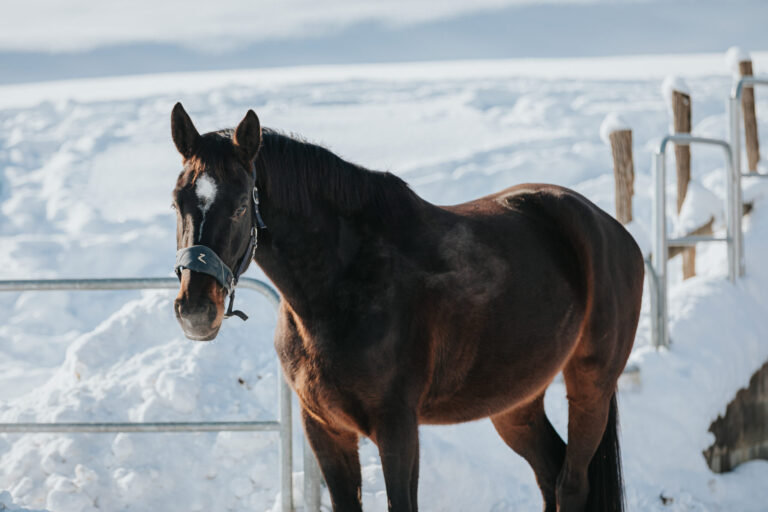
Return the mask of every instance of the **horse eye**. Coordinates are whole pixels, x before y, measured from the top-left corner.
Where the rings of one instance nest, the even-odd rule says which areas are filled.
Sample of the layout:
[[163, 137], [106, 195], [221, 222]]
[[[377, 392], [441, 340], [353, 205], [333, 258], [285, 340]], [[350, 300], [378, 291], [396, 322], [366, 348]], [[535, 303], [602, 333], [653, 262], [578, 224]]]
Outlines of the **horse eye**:
[[239, 217], [243, 215], [246, 212], [247, 208], [245, 205], [242, 205], [236, 210], [234, 216]]

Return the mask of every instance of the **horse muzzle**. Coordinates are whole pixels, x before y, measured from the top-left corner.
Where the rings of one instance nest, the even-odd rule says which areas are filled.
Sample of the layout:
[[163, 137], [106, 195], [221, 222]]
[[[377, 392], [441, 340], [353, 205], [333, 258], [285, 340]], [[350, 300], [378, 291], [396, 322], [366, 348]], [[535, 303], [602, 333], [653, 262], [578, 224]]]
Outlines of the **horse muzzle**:
[[196, 273], [187, 269], [180, 271], [181, 287], [179, 293], [174, 303], [174, 313], [186, 337], [196, 341], [209, 341], [215, 338], [221, 326], [224, 315], [224, 300], [227, 292], [213, 279], [208, 275]]

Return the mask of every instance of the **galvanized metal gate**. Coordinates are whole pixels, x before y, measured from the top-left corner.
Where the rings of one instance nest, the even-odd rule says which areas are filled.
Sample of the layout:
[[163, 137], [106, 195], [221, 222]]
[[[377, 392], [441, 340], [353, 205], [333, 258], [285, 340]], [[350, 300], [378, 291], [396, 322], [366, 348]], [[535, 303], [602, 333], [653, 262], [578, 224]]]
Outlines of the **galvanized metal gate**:
[[[745, 88], [757, 85], [768, 85], [768, 77], [744, 76], [735, 82], [726, 104], [727, 116], [729, 128], [729, 139], [725, 140], [692, 136], [688, 134], [669, 134], [663, 138], [654, 156], [653, 166], [654, 172], [654, 186], [652, 270], [655, 275], [656, 288], [652, 303], [651, 321], [652, 325], [652, 342], [656, 347], [669, 345], [667, 294], [667, 255], [669, 247], [690, 247], [703, 242], [723, 242], [727, 244], [728, 266], [728, 277], [731, 282], [745, 273], [742, 218], [743, 204], [741, 179], [745, 177], [768, 178], [768, 174], [744, 173], [741, 169], [741, 156], [740, 125], [742, 117], [741, 112], [741, 97]], [[704, 236], [688, 236], [670, 239], [667, 232], [666, 219], [666, 174], [665, 155], [669, 142], [682, 145], [700, 144], [717, 146], [723, 149], [726, 159], [726, 203], [725, 207], [726, 237]]]
[[[168, 432], [209, 432], [228, 431], [279, 432], [279, 444], [281, 507], [282, 512], [290, 512], [294, 510], [292, 478], [293, 467], [292, 424], [292, 392], [285, 379], [279, 377], [277, 394], [278, 406], [278, 418], [274, 420], [260, 421], [159, 422], [117, 422], [103, 423], [97, 422], [75, 423], [0, 423], [0, 433], [61, 433]], [[10, 280], [0, 281], [0, 292], [71, 290], [177, 289], [179, 285], [177, 278], [122, 278], [118, 279], [57, 279], [35, 280]], [[305, 490], [305, 512], [319, 512], [320, 492], [320, 473], [313, 454], [305, 443], [304, 452]], [[280, 301], [278, 293], [268, 284], [256, 279], [243, 277], [239, 282], [239, 288], [256, 291], [268, 299], [276, 314]]]

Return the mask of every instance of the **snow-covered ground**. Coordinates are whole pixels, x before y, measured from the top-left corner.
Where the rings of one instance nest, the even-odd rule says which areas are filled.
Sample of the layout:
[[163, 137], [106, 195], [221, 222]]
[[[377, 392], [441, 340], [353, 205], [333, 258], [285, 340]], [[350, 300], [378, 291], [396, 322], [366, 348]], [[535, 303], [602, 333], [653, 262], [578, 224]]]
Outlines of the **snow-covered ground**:
[[[0, 87], [0, 279], [51, 277], [168, 276], [175, 256], [175, 219], [168, 205], [180, 162], [168, 135], [171, 105], [181, 99], [201, 131], [231, 126], [253, 107], [265, 125], [301, 134], [362, 165], [399, 174], [423, 197], [441, 204], [464, 201], [523, 181], [553, 182], [578, 189], [609, 212], [614, 212], [611, 152], [600, 139], [600, 126], [607, 114], [617, 111], [633, 130], [636, 170], [633, 234], [647, 246], [651, 206], [650, 154], [669, 125], [660, 84], [671, 71], [685, 77], [693, 98], [694, 134], [719, 137], [725, 136], [724, 99], [732, 82], [722, 54], [598, 59], [521, 60], [325, 67], [151, 76]], [[250, 321], [228, 321], [213, 344], [186, 341], [172, 316], [170, 292], [30, 292], [0, 296], [0, 421], [130, 421], [260, 419], [274, 417], [277, 370], [271, 342], [274, 320], [267, 300], [241, 291], [238, 298]], [[700, 247], [697, 278], [681, 283], [679, 258], [672, 261], [670, 308], [672, 349], [656, 352], [650, 347], [647, 299], [631, 362], [639, 367], [639, 377], [623, 379], [619, 398], [628, 499], [631, 510], [759, 511], [768, 503], [768, 462], [751, 462], [724, 476], [710, 473], [701, 452], [714, 440], [706, 429], [736, 391], [768, 357], [768, 268], [761, 264], [768, 249], [768, 203], [759, 184], [751, 190], [757, 205], [746, 222], [747, 276], [733, 286], [726, 281], [725, 247], [715, 244]], [[0, 492], [0, 510], [18, 507], [55, 512], [154, 510], [227, 511], [266, 510], [278, 507], [277, 440], [273, 434], [212, 434], [0, 435]], [[426, 511], [538, 511], [541, 499], [529, 466], [502, 443], [487, 420], [457, 426], [421, 428], [420, 507]], [[696, 148], [693, 153], [695, 208], [711, 206], [724, 190], [722, 155], [716, 149]], [[366, 511], [386, 511], [383, 477], [375, 448], [365, 440], [361, 445]], [[555, 427], [565, 436], [566, 406], [563, 384], [554, 382], [545, 402]], [[757, 70], [768, 68], [768, 54], [753, 54]], [[674, 183], [670, 175], [669, 212], [674, 212]], [[300, 500], [300, 458], [297, 452], [296, 494]], [[768, 114], [765, 94], [757, 93], [759, 109]], [[722, 231], [721, 210], [715, 228]]]

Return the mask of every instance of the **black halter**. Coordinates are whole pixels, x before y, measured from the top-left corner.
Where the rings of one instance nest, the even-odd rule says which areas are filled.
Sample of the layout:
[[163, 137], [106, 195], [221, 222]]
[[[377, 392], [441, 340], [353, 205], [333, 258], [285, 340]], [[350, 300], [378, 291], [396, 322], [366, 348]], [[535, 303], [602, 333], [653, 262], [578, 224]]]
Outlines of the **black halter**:
[[235, 296], [235, 289], [240, 277], [254, 257], [258, 244], [258, 229], [267, 229], [259, 210], [259, 200], [255, 166], [252, 165], [253, 174], [252, 209], [252, 223], [248, 245], [234, 273], [229, 268], [213, 250], [203, 245], [195, 245], [181, 249], [177, 251], [175, 268], [175, 272], [180, 280], [182, 268], [210, 275], [216, 279], [225, 289], [229, 297], [229, 306], [223, 318], [235, 316], [247, 321], [248, 316], [240, 310], [233, 310], [233, 304]]

